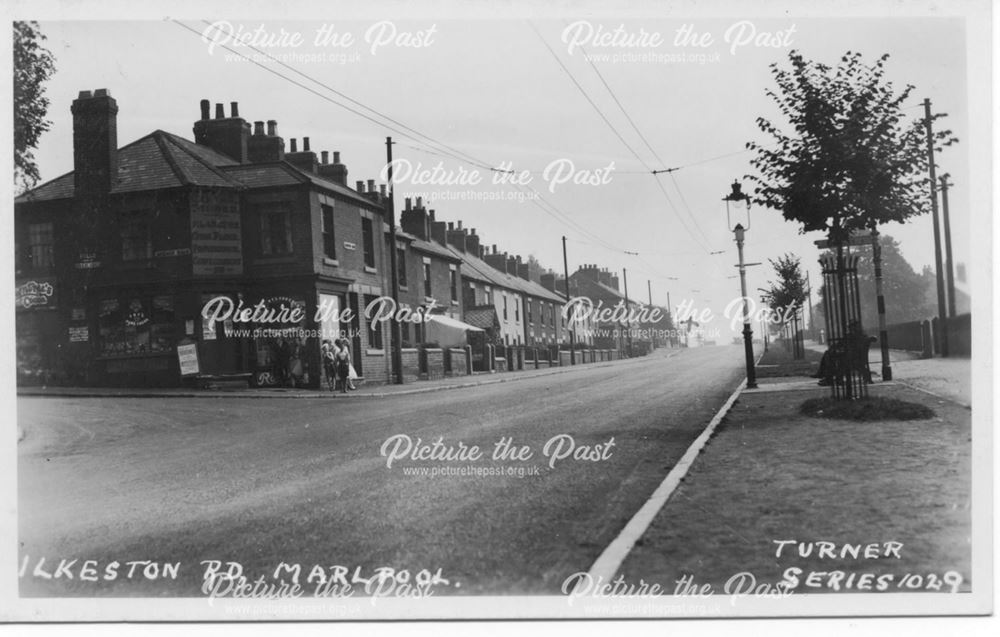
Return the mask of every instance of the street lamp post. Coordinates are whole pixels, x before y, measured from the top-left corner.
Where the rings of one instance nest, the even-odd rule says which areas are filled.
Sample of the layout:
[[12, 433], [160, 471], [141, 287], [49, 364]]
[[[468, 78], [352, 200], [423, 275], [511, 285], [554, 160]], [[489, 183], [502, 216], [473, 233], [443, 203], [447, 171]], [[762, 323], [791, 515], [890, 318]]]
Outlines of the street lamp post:
[[726, 202], [727, 216], [727, 224], [731, 224], [730, 207], [735, 208], [738, 202], [744, 202], [747, 218], [747, 224], [745, 228], [740, 222], [730, 228], [734, 233], [738, 251], [738, 264], [744, 310], [743, 315], [743, 331], [746, 367], [746, 388], [757, 388], [753, 355], [752, 333], [746, 283], [746, 267], [743, 250], [745, 232], [749, 229], [750, 224], [749, 217], [750, 204], [749, 197], [742, 192], [740, 182], [734, 181], [732, 185], [732, 192], [722, 199]]

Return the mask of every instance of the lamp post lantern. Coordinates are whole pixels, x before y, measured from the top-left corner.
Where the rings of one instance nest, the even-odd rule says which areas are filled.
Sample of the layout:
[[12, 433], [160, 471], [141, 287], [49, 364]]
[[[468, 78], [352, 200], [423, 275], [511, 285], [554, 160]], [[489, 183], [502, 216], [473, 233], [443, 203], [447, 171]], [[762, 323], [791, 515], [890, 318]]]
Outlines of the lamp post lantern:
[[[726, 202], [727, 222], [734, 234], [738, 250], [738, 263], [743, 303], [743, 332], [746, 367], [746, 388], [757, 388], [753, 355], [752, 331], [747, 293], [746, 278], [746, 267], [743, 250], [745, 233], [750, 227], [749, 213], [750, 209], [750, 201], [748, 196], [742, 192], [741, 185], [738, 181], [734, 181], [731, 187], [732, 191], [722, 199]], [[739, 223], [732, 227], [732, 212], [738, 212], [739, 201], [744, 203], [746, 216], [746, 227]]]

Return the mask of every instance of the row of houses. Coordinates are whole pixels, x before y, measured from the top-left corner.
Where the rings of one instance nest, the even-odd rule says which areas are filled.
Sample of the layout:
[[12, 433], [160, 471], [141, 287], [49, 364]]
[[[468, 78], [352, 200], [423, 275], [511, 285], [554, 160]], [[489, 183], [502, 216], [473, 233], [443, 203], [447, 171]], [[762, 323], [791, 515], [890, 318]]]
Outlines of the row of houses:
[[[583, 347], [638, 353], [652, 348], [652, 339], [628, 338], [620, 322], [570, 322], [564, 317], [565, 280], [481, 240], [475, 230], [439, 218], [420, 201], [405, 200], [393, 245], [388, 222], [386, 188], [369, 179], [348, 186], [348, 170], [338, 152], [312, 151], [308, 136], [285, 145], [274, 120], [249, 122], [240, 116], [237, 102], [225, 107], [202, 100], [193, 141], [158, 129], [119, 149], [117, 137], [118, 102], [106, 90], [82, 91], [72, 105], [74, 170], [22, 194], [15, 199], [16, 332], [19, 381], [120, 385], [176, 385], [191, 368], [188, 353], [195, 354], [198, 375], [248, 377], [258, 384], [281, 382], [283, 371], [298, 365], [298, 378], [315, 387], [319, 382], [321, 340], [347, 337], [358, 373], [371, 383], [389, 382], [393, 375], [389, 323], [370, 313], [391, 294], [392, 249], [396, 258], [399, 315], [434, 314], [432, 322], [401, 321], [402, 347], [453, 346], [455, 338], [472, 338], [468, 345], [550, 350], [567, 346], [572, 339]], [[625, 302], [616, 277], [592, 264], [570, 276], [570, 296], [585, 295], [608, 306]]]

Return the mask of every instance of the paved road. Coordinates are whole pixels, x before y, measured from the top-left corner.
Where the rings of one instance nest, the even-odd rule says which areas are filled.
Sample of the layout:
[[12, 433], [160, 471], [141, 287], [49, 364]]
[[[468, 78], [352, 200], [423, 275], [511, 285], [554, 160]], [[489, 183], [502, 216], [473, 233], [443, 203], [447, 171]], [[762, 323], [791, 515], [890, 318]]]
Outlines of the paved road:
[[[19, 445], [19, 497], [20, 555], [29, 565], [21, 583], [22, 595], [199, 595], [203, 560], [239, 561], [249, 578], [272, 573], [279, 562], [346, 566], [367, 578], [378, 568], [439, 571], [450, 583], [437, 585], [434, 594], [558, 594], [565, 577], [587, 568], [647, 498], [732, 391], [741, 376], [742, 348], [713, 347], [666, 353], [512, 383], [368, 401], [44, 398], [20, 397], [17, 408], [27, 436]], [[479, 461], [396, 460], [390, 469], [380, 450], [386, 439], [402, 434], [429, 444], [440, 438], [444, 446], [477, 445], [485, 452]], [[128, 579], [123, 565], [114, 581], [104, 581], [105, 566], [114, 561], [181, 562], [178, 579], [145, 580], [140, 564]], [[547, 440], [570, 435], [576, 447], [589, 446], [591, 459], [564, 458], [551, 466], [542, 452]], [[494, 471], [515, 467], [531, 475], [407, 475], [408, 468], [471, 467]], [[492, 460], [494, 445], [505, 437], [534, 450], [529, 460]], [[75, 578], [46, 579], [31, 575], [39, 557], [47, 558], [40, 571], [53, 572], [60, 559], [79, 559], [70, 569]], [[82, 560], [97, 560], [98, 582], [79, 580]]]

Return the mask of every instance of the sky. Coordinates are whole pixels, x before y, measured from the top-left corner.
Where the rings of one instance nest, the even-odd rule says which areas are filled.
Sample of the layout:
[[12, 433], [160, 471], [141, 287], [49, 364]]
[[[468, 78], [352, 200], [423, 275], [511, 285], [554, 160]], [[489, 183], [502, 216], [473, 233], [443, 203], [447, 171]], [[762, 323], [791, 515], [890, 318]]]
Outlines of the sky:
[[[495, 14], [454, 18], [443, 12], [370, 11], [362, 17], [338, 11], [309, 20], [233, 15], [171, 20], [113, 21], [41, 20], [58, 69], [47, 85], [52, 125], [35, 153], [44, 181], [73, 169], [70, 104], [80, 90], [107, 88], [119, 103], [118, 136], [122, 146], [158, 128], [190, 138], [201, 99], [228, 104], [235, 100], [247, 121], [275, 119], [284, 139], [310, 137], [312, 150], [340, 151], [349, 171], [348, 182], [379, 178], [385, 163], [385, 136], [395, 138], [397, 210], [405, 197], [423, 194], [438, 218], [478, 230], [482, 243], [562, 271], [562, 236], [566, 236], [569, 270], [590, 262], [627, 275], [631, 297], [661, 305], [687, 302], [715, 313], [726, 339], [725, 307], [739, 295], [735, 246], [722, 199], [733, 182], [753, 171], [745, 143], [764, 139], [754, 120], [782, 121], [765, 91], [774, 87], [768, 65], [785, 65], [792, 48], [811, 59], [833, 64], [847, 51], [859, 51], [867, 61], [889, 52], [887, 77], [897, 86], [915, 85], [904, 115], [921, 118], [926, 97], [961, 142], [938, 156], [940, 170], [951, 174], [950, 211], [955, 263], [971, 264], [973, 207], [983, 205], [973, 190], [974, 172], [970, 167], [970, 102], [979, 99], [968, 82], [968, 23], [961, 17], [922, 17], [886, 10], [883, 17], [824, 16], [747, 9], [701, 13], [689, 3], [677, 3], [678, 9], [652, 14], [557, 10], [506, 17]], [[767, 261], [790, 252], [800, 257], [816, 289], [819, 285], [817, 233], [803, 235], [777, 211], [753, 208], [745, 246], [748, 274], [750, 296], [776, 277]], [[882, 228], [900, 242], [903, 254], [916, 270], [935, 263], [930, 215]], [[258, 33], [259, 49], [289, 64], [263, 63], [285, 79], [222, 48], [261, 57], [245, 46], [233, 46], [240, 32]], [[440, 163], [440, 172], [454, 181], [478, 174], [479, 184], [419, 184], [404, 162], [428, 172]], [[521, 187], [492, 183], [500, 166], [530, 173]], [[517, 201], [538, 192], [543, 199]], [[375, 123], [333, 102], [370, 116]], [[678, 169], [654, 176], [650, 170]]]

